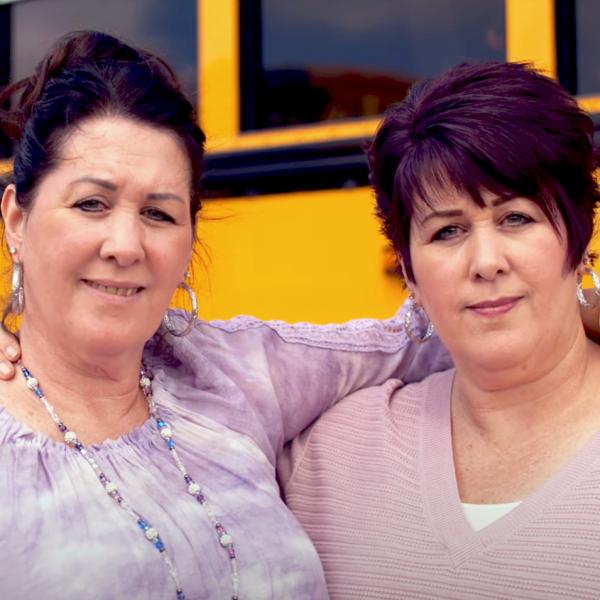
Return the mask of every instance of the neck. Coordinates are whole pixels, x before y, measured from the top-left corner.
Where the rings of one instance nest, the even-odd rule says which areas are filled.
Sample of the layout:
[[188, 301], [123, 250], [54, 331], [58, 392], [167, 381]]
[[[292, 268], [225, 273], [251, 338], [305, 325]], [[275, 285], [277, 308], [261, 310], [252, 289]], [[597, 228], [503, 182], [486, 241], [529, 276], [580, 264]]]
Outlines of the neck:
[[[38, 380], [43, 391], [60, 416], [68, 426], [76, 431], [84, 443], [94, 443], [118, 437], [145, 421], [148, 415], [147, 403], [139, 387], [139, 370], [141, 362], [142, 348], [108, 356], [95, 354], [92, 349], [86, 349], [83, 344], [74, 349], [66, 349], [64, 345], [51, 343], [45, 336], [38, 335], [28, 327], [24, 320], [20, 333], [23, 363]], [[17, 384], [28, 393], [20, 379]]]
[[457, 374], [453, 394], [453, 423], [466, 425], [477, 430], [482, 437], [510, 441], [515, 434], [524, 433], [528, 435], [547, 426], [556, 427], [557, 422], [561, 422], [561, 427], [570, 423], [583, 422], [593, 413], [599, 413], [597, 399], [600, 370], [600, 349], [586, 339], [582, 328], [569, 345], [558, 349], [558, 353], [546, 361], [535, 361], [528, 365], [519, 365], [501, 370], [491, 369], [487, 372], [480, 368], [476, 372], [457, 366]]

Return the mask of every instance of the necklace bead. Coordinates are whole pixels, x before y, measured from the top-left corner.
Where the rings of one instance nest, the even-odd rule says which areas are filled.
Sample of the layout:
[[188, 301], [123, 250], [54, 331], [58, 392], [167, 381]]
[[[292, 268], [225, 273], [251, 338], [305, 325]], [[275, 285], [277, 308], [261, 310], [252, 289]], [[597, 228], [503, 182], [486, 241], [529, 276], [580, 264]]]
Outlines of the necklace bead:
[[[61, 420], [53, 407], [42, 392], [38, 381], [24, 365], [20, 365], [27, 387], [32, 390], [42, 403], [62, 434], [66, 444], [79, 452], [93, 470], [108, 496], [110, 497], [134, 519], [147, 540], [152, 543], [161, 555], [171, 578], [174, 582], [177, 600], [186, 600], [176, 568], [171, 560], [166, 547], [157, 529], [130, 505], [121, 495], [116, 484], [109, 479], [87, 449], [79, 440], [76, 433], [70, 430]], [[205, 511], [217, 534], [219, 544], [224, 548], [230, 563], [232, 582], [232, 593], [231, 600], [238, 600], [239, 579], [236, 553], [232, 537], [216, 517], [206, 498], [201, 492], [201, 488], [187, 472], [176, 450], [171, 427], [160, 416], [152, 395], [152, 378], [143, 366], [140, 371], [139, 384], [148, 403], [150, 415], [155, 421], [158, 433], [165, 442], [168, 450], [183, 478], [188, 493], [196, 498]]]
[[118, 491], [116, 484], [110, 481], [107, 481], [105, 485], [105, 490], [106, 490], [108, 494], [112, 494]]
[[76, 443], [78, 441], [75, 432], [67, 430], [64, 434], [64, 439], [66, 444], [72, 445]]
[[199, 493], [201, 488], [200, 487], [197, 483], [193, 482], [191, 483], [190, 483], [187, 489], [189, 494], [195, 496]]

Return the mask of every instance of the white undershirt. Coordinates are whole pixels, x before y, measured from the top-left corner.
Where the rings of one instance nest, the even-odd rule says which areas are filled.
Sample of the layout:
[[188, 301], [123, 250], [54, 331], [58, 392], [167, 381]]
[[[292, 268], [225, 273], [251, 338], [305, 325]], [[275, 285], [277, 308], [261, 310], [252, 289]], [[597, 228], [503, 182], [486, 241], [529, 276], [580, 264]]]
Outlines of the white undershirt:
[[466, 518], [468, 522], [474, 531], [479, 531], [507, 514], [520, 504], [520, 500], [515, 502], [496, 504], [478, 504], [462, 503], [462, 507]]

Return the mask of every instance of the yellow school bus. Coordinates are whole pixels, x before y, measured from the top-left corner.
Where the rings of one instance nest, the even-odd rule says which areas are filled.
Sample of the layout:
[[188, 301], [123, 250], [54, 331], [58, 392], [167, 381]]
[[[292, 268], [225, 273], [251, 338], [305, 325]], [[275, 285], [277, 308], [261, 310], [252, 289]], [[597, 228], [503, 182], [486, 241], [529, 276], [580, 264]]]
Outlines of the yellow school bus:
[[327, 322], [359, 317], [385, 317], [393, 314], [405, 295], [394, 269], [394, 257], [376, 222], [363, 149], [387, 104], [401, 99], [413, 81], [440, 72], [452, 64], [466, 60], [530, 61], [558, 80], [592, 113], [600, 112], [600, 40], [595, 25], [600, 20], [600, 2], [581, 0], [347, 0], [341, 3], [330, 0], [178, 0], [169, 4], [158, 0], [77, 0], [33, 0], [0, 4], [0, 39], [5, 39], [0, 78], [24, 76], [54, 38], [66, 31], [82, 28], [102, 29], [161, 53], [173, 64], [190, 92], [197, 98], [200, 121], [208, 136], [205, 210], [198, 229], [200, 243], [193, 267], [204, 318], [227, 318], [243, 312], [265, 318]]

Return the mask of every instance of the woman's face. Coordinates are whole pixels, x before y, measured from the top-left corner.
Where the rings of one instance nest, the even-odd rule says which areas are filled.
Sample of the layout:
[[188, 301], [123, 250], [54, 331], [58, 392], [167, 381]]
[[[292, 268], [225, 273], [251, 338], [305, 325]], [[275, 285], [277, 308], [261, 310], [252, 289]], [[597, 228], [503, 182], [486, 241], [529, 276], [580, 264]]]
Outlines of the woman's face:
[[503, 199], [484, 191], [485, 207], [478, 207], [467, 194], [450, 187], [435, 194], [429, 207], [423, 202], [411, 223], [410, 250], [415, 280], [410, 286], [436, 327], [458, 367], [493, 369], [517, 368], [525, 372], [530, 364], [535, 369], [553, 368], [554, 352], [561, 352], [570, 347], [581, 327], [575, 292], [578, 274], [566, 268], [566, 234], [562, 231], [558, 234], [540, 208], [533, 202], [524, 198]]
[[17, 258], [24, 265], [25, 317], [28, 327], [51, 340], [65, 339], [97, 346], [98, 352], [116, 352], [129, 346], [138, 347], [156, 331], [178, 283], [182, 281], [190, 260], [193, 238], [190, 211], [190, 171], [188, 159], [178, 140], [168, 132], [121, 117], [104, 117], [83, 122], [72, 130], [63, 142], [56, 165], [41, 180], [35, 191], [31, 210], [25, 214], [15, 205], [14, 192], [5, 195], [3, 206], [8, 242], [17, 248]]

